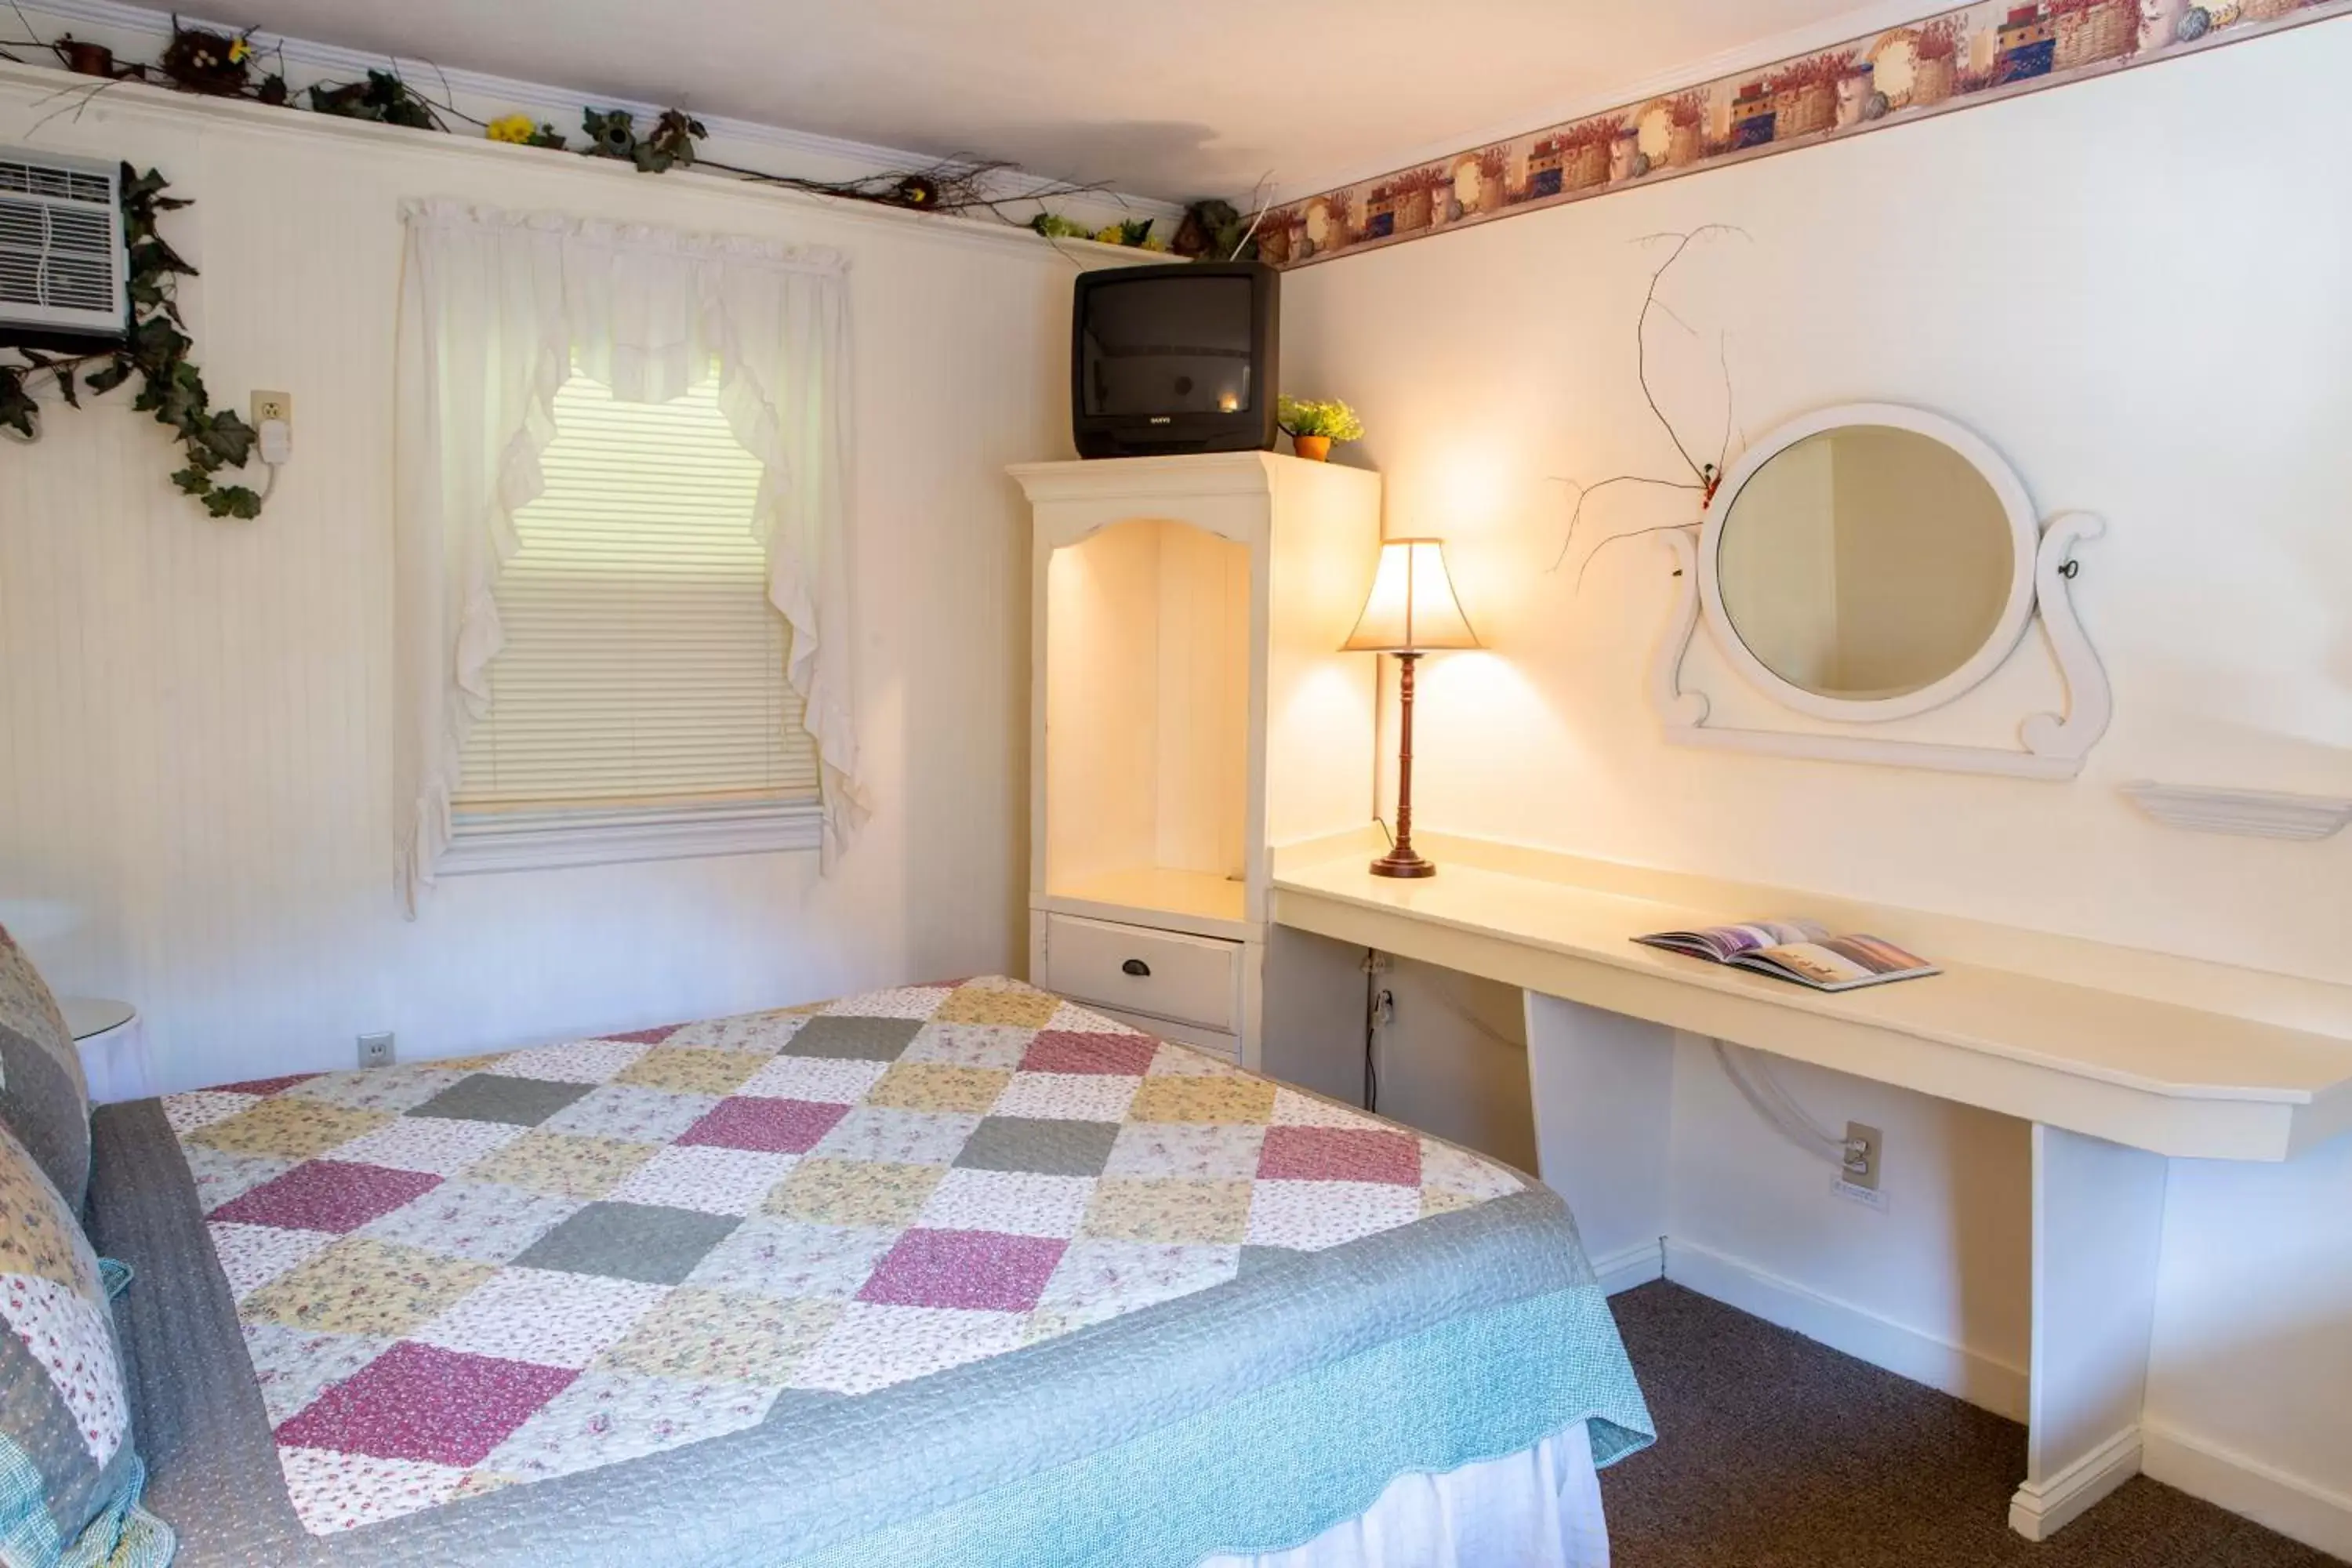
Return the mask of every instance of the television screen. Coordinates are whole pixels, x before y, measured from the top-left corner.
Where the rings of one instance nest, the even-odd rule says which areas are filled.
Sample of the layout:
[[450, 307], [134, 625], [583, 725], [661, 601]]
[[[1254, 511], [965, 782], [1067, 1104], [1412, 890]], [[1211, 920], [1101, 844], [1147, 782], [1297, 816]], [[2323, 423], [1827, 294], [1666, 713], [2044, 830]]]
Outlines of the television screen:
[[1130, 417], [1250, 413], [1259, 394], [1252, 374], [1257, 353], [1253, 281], [1241, 276], [1165, 277], [1099, 282], [1086, 295], [1079, 365], [1084, 413], [1090, 416]]

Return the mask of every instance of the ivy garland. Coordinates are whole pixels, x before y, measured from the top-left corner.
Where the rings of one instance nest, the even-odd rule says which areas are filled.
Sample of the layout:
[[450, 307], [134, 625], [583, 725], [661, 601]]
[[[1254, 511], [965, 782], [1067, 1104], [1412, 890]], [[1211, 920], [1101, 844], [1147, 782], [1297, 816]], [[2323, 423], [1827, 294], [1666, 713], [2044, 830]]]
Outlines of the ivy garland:
[[123, 344], [79, 355], [53, 355], [33, 348], [16, 348], [18, 363], [0, 362], [0, 426], [29, 442], [41, 437], [41, 413], [31, 393], [45, 376], [68, 407], [80, 407], [80, 391], [106, 395], [137, 374], [142, 383], [133, 405], [175, 432], [187, 461], [172, 478], [180, 489], [199, 500], [214, 518], [254, 519], [260, 514], [263, 496], [249, 487], [217, 483], [220, 469], [243, 468], [252, 454], [257, 432], [233, 410], [213, 410], [175, 301], [176, 279], [197, 273], [158, 232], [159, 215], [193, 205], [164, 195], [168, 184], [152, 168], [140, 175], [126, 162], [121, 172], [121, 199], [128, 260], [129, 332]]

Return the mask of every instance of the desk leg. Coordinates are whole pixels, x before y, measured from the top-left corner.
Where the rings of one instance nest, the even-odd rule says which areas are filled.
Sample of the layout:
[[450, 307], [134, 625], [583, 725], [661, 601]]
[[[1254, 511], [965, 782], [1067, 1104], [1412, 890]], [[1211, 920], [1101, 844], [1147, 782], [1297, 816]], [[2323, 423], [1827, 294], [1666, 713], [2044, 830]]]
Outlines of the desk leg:
[[1608, 1289], [1623, 1289], [1661, 1277], [1667, 1214], [1675, 1032], [1661, 1026], [1531, 992], [1525, 996], [1528, 1057], [1540, 1176], [1570, 1205], [1588, 1252]]
[[2028, 1474], [2011, 1504], [2011, 1527], [2031, 1540], [2047, 1539], [2140, 1470], [2140, 1436], [2168, 1166], [2160, 1156], [2037, 1123], [2032, 1131], [2033, 1177], [2032, 1310]]

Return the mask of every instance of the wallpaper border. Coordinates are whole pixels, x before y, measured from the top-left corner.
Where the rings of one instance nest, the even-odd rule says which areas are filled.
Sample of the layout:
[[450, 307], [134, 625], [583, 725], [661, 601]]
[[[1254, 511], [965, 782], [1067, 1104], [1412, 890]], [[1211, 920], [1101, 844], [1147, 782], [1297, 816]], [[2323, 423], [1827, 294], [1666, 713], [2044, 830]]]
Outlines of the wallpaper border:
[[2352, 0], [1979, 0], [1830, 47], [1426, 161], [1274, 206], [1256, 229], [1263, 259], [1290, 269], [1848, 138], [2246, 41], [2352, 13]]

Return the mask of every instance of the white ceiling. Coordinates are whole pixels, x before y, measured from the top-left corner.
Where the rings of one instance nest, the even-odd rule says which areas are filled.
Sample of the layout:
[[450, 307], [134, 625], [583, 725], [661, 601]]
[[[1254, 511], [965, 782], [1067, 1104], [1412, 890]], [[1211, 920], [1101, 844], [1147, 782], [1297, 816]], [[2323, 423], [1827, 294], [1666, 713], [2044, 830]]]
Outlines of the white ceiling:
[[1853, 14], [1858, 0], [243, 0], [235, 13], [269, 31], [578, 89], [916, 151], [1013, 160], [1035, 172], [1167, 198], [1246, 194], [1267, 170], [1292, 194], [1497, 135], [1533, 128], [1614, 93], [1650, 89], [1660, 76], [1796, 34], [1792, 47], [1845, 36], [1826, 24]]

